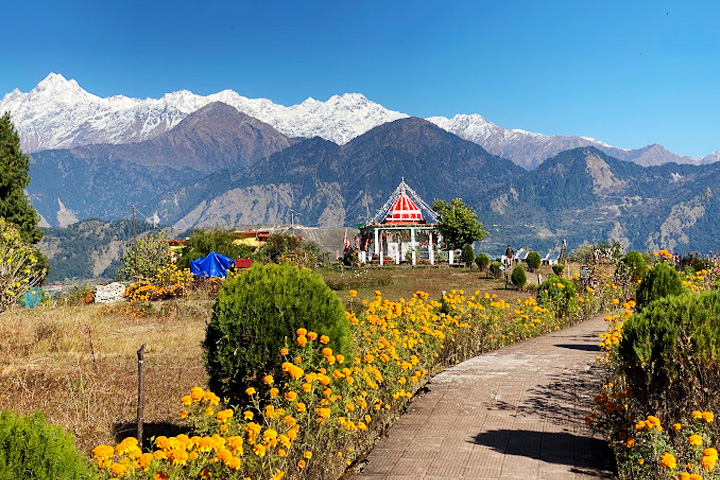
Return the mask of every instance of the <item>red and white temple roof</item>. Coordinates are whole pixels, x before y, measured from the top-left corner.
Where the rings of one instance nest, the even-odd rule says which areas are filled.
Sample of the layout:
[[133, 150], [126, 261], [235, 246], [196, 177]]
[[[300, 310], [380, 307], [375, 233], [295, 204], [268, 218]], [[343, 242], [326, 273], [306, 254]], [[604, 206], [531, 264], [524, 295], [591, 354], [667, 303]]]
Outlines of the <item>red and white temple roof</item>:
[[421, 197], [406, 184], [403, 178], [399, 185], [382, 208], [375, 215], [375, 220], [380, 220], [381, 224], [416, 224], [437, 223], [437, 218], [431, 208], [423, 201]]

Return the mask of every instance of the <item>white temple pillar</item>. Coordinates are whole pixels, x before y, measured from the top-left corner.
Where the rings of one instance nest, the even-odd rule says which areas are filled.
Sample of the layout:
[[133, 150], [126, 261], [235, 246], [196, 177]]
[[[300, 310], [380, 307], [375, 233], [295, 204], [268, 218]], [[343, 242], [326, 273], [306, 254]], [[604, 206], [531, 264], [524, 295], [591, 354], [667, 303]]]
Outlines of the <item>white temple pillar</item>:
[[383, 262], [383, 252], [381, 248], [379, 251], [379, 265], [383, 266], [381, 265], [385, 264]]
[[451, 248], [448, 252], [448, 254], [449, 264], [452, 265], [454, 264], [454, 252]]
[[396, 264], [400, 264], [401, 254], [401, 242], [398, 242], [397, 245], [395, 262]]
[[375, 254], [379, 254], [380, 252], [379, 233], [379, 231], [376, 227], [374, 230], [374, 246]]
[[412, 265], [416, 265], [416, 250], [415, 233], [415, 229], [411, 227], [411, 247]]
[[430, 230], [428, 233], [428, 249], [429, 263], [434, 266], [434, 251], [432, 239], [432, 233]]

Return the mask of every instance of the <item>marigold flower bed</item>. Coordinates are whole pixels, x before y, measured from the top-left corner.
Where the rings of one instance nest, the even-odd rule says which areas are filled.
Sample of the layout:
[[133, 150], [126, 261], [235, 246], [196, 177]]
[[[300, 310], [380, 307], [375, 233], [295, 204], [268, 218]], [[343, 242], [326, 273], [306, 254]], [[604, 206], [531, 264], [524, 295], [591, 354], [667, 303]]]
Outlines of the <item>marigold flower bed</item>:
[[181, 398], [179, 416], [190, 426], [192, 434], [155, 438], [150, 450], [144, 453], [133, 439], [126, 439], [116, 446], [100, 445], [92, 451], [102, 479], [185, 479], [208, 478], [236, 479], [335, 478], [369, 451], [378, 435], [394, 421], [416, 392], [437, 372], [474, 355], [566, 326], [593, 312], [599, 302], [592, 292], [585, 292], [577, 311], [560, 319], [531, 298], [513, 304], [478, 291], [471, 295], [453, 290], [439, 301], [430, 300], [425, 292], [416, 292], [410, 299], [386, 300], [378, 290], [370, 301], [353, 298], [347, 316], [351, 324], [351, 337], [355, 352], [353, 358], [344, 358], [326, 346], [330, 339], [322, 333], [298, 329], [295, 341], [277, 352], [282, 364], [283, 378], [265, 376], [263, 389], [248, 388], [246, 404], [238, 406], [227, 405], [213, 393], [197, 387]]

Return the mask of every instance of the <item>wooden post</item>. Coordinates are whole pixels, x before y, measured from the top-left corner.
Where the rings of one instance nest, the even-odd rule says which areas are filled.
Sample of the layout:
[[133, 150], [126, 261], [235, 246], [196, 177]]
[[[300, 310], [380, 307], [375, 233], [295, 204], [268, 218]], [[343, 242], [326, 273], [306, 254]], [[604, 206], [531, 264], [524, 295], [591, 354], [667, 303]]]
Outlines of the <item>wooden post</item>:
[[143, 413], [144, 405], [144, 362], [145, 344], [143, 344], [137, 352], [138, 360], [138, 393], [137, 416], [137, 438], [138, 444], [141, 449], [143, 448], [143, 429], [144, 417]]

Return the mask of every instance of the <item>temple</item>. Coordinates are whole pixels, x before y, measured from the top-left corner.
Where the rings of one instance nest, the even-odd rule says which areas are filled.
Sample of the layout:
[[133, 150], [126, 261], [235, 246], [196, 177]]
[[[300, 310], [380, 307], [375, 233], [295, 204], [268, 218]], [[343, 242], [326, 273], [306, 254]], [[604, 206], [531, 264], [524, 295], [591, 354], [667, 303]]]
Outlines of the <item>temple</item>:
[[376, 214], [369, 225], [360, 227], [359, 258], [362, 263], [372, 262], [382, 265], [388, 263], [423, 263], [434, 264], [441, 239], [437, 229], [437, 218], [432, 210], [405, 182], [404, 178], [385, 204]]

